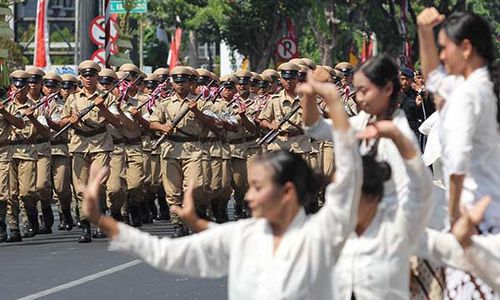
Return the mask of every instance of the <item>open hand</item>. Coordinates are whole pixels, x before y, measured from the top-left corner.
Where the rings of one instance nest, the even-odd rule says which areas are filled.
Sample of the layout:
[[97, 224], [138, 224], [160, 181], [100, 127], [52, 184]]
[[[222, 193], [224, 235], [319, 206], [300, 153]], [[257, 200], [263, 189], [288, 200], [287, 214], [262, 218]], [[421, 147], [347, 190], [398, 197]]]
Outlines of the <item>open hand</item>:
[[453, 226], [451, 231], [463, 248], [467, 248], [472, 243], [471, 239], [472, 235], [476, 233], [476, 226], [482, 222], [484, 215], [488, 206], [492, 200], [490, 196], [485, 196], [479, 200], [472, 209], [467, 210], [463, 208], [461, 216]]
[[101, 216], [101, 211], [99, 203], [99, 197], [101, 185], [104, 183], [109, 172], [109, 167], [99, 168], [93, 163], [90, 168], [90, 172], [88, 182], [86, 186], [83, 189], [84, 200], [82, 205], [82, 209], [84, 214], [92, 223], [97, 224]]

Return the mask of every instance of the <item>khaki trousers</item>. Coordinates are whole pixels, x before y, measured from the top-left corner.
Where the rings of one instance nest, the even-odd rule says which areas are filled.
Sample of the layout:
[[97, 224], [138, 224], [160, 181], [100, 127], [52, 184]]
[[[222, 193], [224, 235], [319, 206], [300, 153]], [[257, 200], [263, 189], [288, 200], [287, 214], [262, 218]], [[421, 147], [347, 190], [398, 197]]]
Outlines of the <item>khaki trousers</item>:
[[37, 192], [36, 197], [36, 202], [40, 201], [41, 205], [41, 209], [49, 209], [51, 206], [52, 193], [51, 174], [51, 156], [43, 156], [39, 155], [36, 164], [36, 188]]
[[130, 155], [128, 151], [127, 152], [126, 176], [127, 186], [127, 193], [130, 205], [139, 206], [143, 201], [145, 194], [144, 179], [145, 181], [144, 162], [144, 158], [142, 153], [138, 154]]
[[6, 219], [7, 208], [7, 204], [10, 197], [9, 176], [9, 170], [11, 165], [10, 161], [0, 161], [0, 217], [1, 221]]
[[[194, 195], [196, 201], [197, 207], [207, 207], [207, 198], [203, 198], [203, 186], [204, 182], [202, 165], [202, 161], [201, 157], [191, 157], [193, 158], [179, 159], [175, 159], [167, 158], [162, 160], [162, 180], [166, 195], [166, 199], [169, 206], [176, 205], [181, 206], [182, 204], [184, 192], [190, 183], [193, 182], [195, 188]], [[174, 224], [179, 224], [181, 222], [177, 215], [171, 213], [171, 222]]]
[[115, 150], [111, 153], [110, 164], [110, 171], [108, 180], [106, 186], [106, 201], [107, 207], [111, 213], [119, 215], [123, 206], [127, 199], [127, 191], [126, 168], [126, 156], [124, 148], [121, 146], [115, 145]]
[[52, 155], [52, 169], [54, 188], [55, 197], [60, 208], [60, 209], [69, 210], [71, 206], [72, 197], [71, 188], [71, 178], [70, 161], [69, 157], [61, 155]]
[[19, 222], [20, 202], [22, 202], [27, 210], [36, 210], [36, 205], [35, 201], [36, 197], [36, 177], [37, 173], [36, 166], [37, 166], [36, 161], [13, 158], [11, 164], [9, 172], [9, 183], [11, 192], [11, 196], [7, 203], [7, 219], [10, 230], [19, 230]]
[[[109, 167], [110, 163], [110, 152], [98, 152], [94, 153], [73, 153], [72, 172], [73, 170], [73, 183], [76, 193], [77, 202], [79, 209], [79, 215], [81, 220], [87, 219], [82, 210], [83, 196], [83, 187], [85, 187], [88, 181], [89, 177], [89, 173], [91, 164], [95, 164], [95, 167], [101, 168], [105, 167]], [[105, 177], [105, 181], [102, 185], [100, 193], [100, 201], [101, 207], [104, 207], [106, 199], [106, 191], [105, 187], [107, 179]]]

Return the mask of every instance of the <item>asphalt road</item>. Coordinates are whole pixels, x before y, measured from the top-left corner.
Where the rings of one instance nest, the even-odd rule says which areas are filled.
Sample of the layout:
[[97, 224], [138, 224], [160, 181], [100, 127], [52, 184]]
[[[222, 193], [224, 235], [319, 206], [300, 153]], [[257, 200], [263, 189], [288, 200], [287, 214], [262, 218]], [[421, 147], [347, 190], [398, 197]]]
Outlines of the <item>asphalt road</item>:
[[[77, 244], [80, 229], [76, 228], [69, 232], [57, 230], [58, 221], [56, 221], [51, 235], [39, 235], [29, 239], [25, 239], [20, 243], [8, 244], [0, 243], [0, 300], [15, 299], [160, 299], [227, 299], [227, 279], [212, 280], [192, 278], [160, 272], [130, 256], [107, 250], [108, 243], [106, 239], [93, 239], [92, 243], [86, 244]], [[142, 230], [161, 236], [169, 236], [173, 230], [172, 225], [166, 222], [143, 225]]]

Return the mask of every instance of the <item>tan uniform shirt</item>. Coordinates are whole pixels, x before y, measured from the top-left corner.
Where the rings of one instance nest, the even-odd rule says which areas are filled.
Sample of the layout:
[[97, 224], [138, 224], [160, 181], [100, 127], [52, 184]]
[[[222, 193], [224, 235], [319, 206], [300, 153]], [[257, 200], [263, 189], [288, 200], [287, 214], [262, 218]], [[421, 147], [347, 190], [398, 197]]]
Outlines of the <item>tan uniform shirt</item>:
[[[250, 147], [258, 148], [259, 147], [256, 142], [257, 138], [257, 133], [251, 132], [243, 125], [242, 120], [240, 115], [232, 113], [239, 125], [237, 131], [228, 131], [227, 136], [228, 140], [230, 144], [231, 152], [232, 157], [243, 159], [247, 159], [247, 149]], [[249, 121], [255, 125], [254, 118], [255, 113], [254, 106], [252, 105], [246, 108], [245, 115]], [[240, 108], [238, 103], [233, 102], [231, 109], [232, 112], [238, 111]]]
[[[111, 135], [106, 128], [106, 123], [105, 118], [101, 115], [98, 107], [95, 107], [76, 124], [70, 129], [70, 134], [69, 151], [79, 153], [93, 153], [109, 151], [113, 151], [113, 144]], [[92, 104], [96, 98], [100, 95], [100, 92], [96, 90], [93, 94], [87, 95], [82, 88], [82, 90], [70, 95], [67, 99], [63, 111], [63, 118], [68, 117], [73, 113], [77, 113]], [[106, 104], [108, 107], [116, 98], [110, 94], [106, 100]]]
[[[143, 137], [143, 142], [142, 140], [143, 147], [143, 151], [150, 152], [155, 155], [161, 154], [161, 147], [159, 147], [152, 152], [152, 147], [158, 138], [160, 138], [161, 134], [155, 131], [147, 130]], [[151, 121], [151, 117], [156, 108], [163, 102], [168, 98], [164, 98], [158, 97], [152, 105], [145, 104], [144, 109], [142, 116], [146, 121]], [[166, 144], [169, 141], [165, 141]]]
[[[51, 156], [51, 146], [49, 141], [44, 137], [38, 134], [34, 138], [34, 145], [40, 156]], [[40, 123], [48, 128], [48, 125], [45, 117], [49, 115], [49, 111], [50, 103], [47, 105], [44, 104], [35, 110], [35, 115]], [[44, 96], [41, 93], [38, 99], [33, 99], [28, 93], [28, 98], [32, 101], [32, 105], [36, 105]]]
[[[51, 154], [54, 155], [65, 156], [69, 156], [68, 139], [68, 132], [64, 132], [58, 139], [51, 142]], [[63, 109], [65, 104], [65, 100], [60, 97], [54, 100], [50, 103], [49, 110], [48, 114], [52, 120], [59, 122], [63, 113]], [[51, 133], [55, 134], [55, 131], [51, 129]]]
[[[209, 139], [211, 137], [219, 138], [221, 140], [214, 143], [210, 143], [209, 151], [211, 156], [226, 159], [231, 159], [231, 152], [228, 142], [227, 144], [228, 136], [228, 132], [225, 128], [221, 128], [217, 132], [213, 132], [210, 130], [208, 135]], [[218, 118], [224, 122], [231, 121], [230, 117], [233, 110], [227, 106], [228, 102], [225, 101], [220, 98], [215, 103], [211, 102], [207, 103], [205, 109], [208, 109], [214, 113]], [[233, 117], [234, 122], [237, 122], [235, 118]]]
[[[25, 126], [23, 129], [13, 128], [10, 135], [9, 139], [12, 143], [11, 150], [12, 154], [12, 158], [27, 160], [38, 160], [38, 152], [32, 142], [37, 134], [37, 132], [34, 126], [28, 118], [24, 117]], [[28, 99], [26, 103], [20, 104], [14, 101], [9, 106], [8, 111], [12, 114], [20, 116], [24, 113], [24, 111], [34, 105], [33, 101]]]
[[[0, 114], [0, 161], [5, 162], [6, 162], [10, 161], [11, 157], [11, 147], [8, 145], [9, 137], [13, 129], [13, 126], [8, 122], [6, 120], [2, 114]], [[10, 110], [10, 106], [13, 106], [8, 104], [4, 106], [6, 106], [6, 110], [11, 113], [12, 113]]]
[[[269, 147], [269, 150], [276, 150], [281, 149], [288, 150], [295, 153], [306, 153], [311, 151], [311, 146], [309, 137], [301, 133], [302, 123], [302, 109], [299, 109], [288, 121], [280, 127], [280, 134]], [[300, 98], [298, 97], [292, 100], [287, 98], [284, 90], [275, 95], [274, 94], [257, 118], [265, 121], [279, 123], [296, 105], [300, 105]]]
[[[177, 159], [185, 159], [193, 157], [202, 157], [202, 145], [199, 140], [204, 134], [204, 128], [200, 121], [196, 119], [193, 112], [189, 111], [169, 136], [176, 137], [193, 139], [199, 141], [187, 142], [178, 142], [170, 140], [162, 144], [162, 156], [166, 158]], [[172, 122], [184, 109], [188, 109], [188, 99], [195, 99], [191, 94], [183, 100], [176, 95], [174, 95], [159, 104], [150, 119], [151, 122], [159, 122], [163, 124]], [[198, 110], [203, 111], [206, 104], [200, 101], [198, 103]]]

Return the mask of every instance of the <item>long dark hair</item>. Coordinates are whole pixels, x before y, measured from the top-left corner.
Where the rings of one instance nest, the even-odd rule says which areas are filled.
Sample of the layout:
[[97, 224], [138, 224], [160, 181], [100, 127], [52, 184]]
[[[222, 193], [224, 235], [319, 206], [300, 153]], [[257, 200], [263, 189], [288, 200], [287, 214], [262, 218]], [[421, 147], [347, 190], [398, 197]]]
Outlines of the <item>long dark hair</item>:
[[366, 195], [376, 197], [379, 202], [381, 200], [384, 193], [384, 182], [390, 179], [392, 172], [390, 165], [386, 161], [380, 162], [376, 161], [375, 156], [367, 154], [362, 157], [363, 169], [363, 176], [362, 193]]
[[358, 71], [363, 73], [370, 81], [380, 88], [385, 87], [389, 82], [393, 82], [393, 90], [390, 98], [389, 107], [386, 113], [385, 119], [391, 119], [393, 114], [397, 107], [398, 101], [398, 97], [400, 90], [399, 68], [393, 58], [392, 58], [386, 54], [379, 54], [365, 62], [359, 69]]
[[256, 159], [255, 163], [262, 163], [270, 167], [273, 174], [272, 175], [273, 182], [279, 185], [283, 185], [287, 182], [293, 183], [297, 191], [299, 203], [302, 206], [306, 207], [310, 202], [314, 200], [320, 189], [321, 181], [302, 157], [297, 154], [282, 150], [269, 152], [263, 154]]
[[442, 28], [448, 37], [456, 44], [460, 44], [463, 40], [468, 39], [476, 51], [482, 58], [486, 60], [490, 78], [493, 84], [493, 91], [497, 99], [497, 121], [500, 125], [500, 66], [495, 62], [496, 58], [496, 51], [491, 28], [487, 21], [481, 17], [473, 13], [465, 12], [455, 12], [448, 17], [442, 24]]

